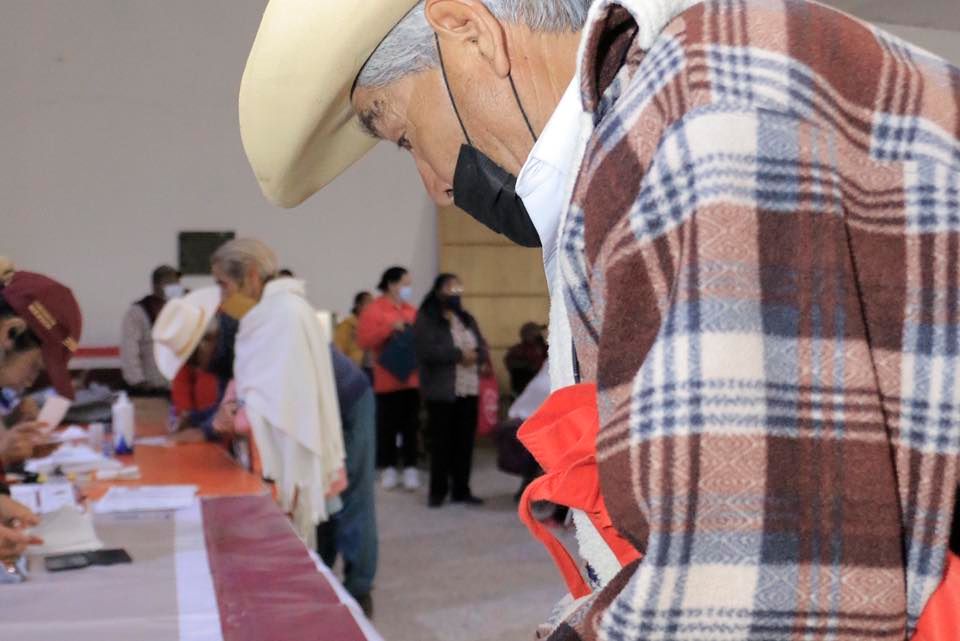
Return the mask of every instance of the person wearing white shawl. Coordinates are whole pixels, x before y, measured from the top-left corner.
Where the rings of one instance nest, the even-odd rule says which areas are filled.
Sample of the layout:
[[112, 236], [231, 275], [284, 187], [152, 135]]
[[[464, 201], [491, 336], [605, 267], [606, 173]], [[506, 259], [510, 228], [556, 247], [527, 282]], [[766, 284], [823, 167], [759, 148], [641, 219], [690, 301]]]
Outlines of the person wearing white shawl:
[[340, 505], [326, 498], [343, 474], [345, 455], [340, 414], [330, 353], [330, 340], [322, 328], [315, 311], [306, 299], [304, 282], [290, 278], [276, 278], [277, 262], [274, 253], [260, 241], [238, 238], [221, 247], [212, 257], [213, 273], [226, 298], [242, 296], [258, 301], [241, 320], [235, 348], [235, 376], [238, 398], [243, 401], [260, 455], [264, 476], [275, 482], [281, 507], [292, 515], [295, 529], [311, 548], [315, 547], [315, 526], [329, 517]]

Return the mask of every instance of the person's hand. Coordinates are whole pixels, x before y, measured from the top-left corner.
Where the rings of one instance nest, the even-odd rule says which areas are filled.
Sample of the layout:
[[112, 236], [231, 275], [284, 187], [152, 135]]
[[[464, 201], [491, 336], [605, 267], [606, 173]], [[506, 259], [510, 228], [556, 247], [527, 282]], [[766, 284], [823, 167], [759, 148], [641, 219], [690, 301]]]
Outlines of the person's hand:
[[236, 415], [239, 409], [239, 403], [234, 400], [229, 401], [224, 401], [220, 406], [212, 422], [213, 427], [216, 432], [226, 434], [233, 434], [236, 430], [235, 421]]
[[0, 558], [7, 559], [18, 557], [24, 553], [29, 545], [38, 545], [43, 543], [43, 540], [35, 536], [31, 535], [19, 528], [0, 526]]
[[34, 398], [30, 397], [24, 397], [17, 407], [18, 418], [22, 421], [35, 421], [39, 415], [40, 411], [40, 406]]
[[45, 458], [53, 454], [55, 451], [61, 447], [62, 443], [56, 442], [43, 442], [36, 445], [35, 446], [29, 458]]
[[171, 435], [170, 440], [175, 443], [203, 443], [206, 439], [202, 429], [190, 426], [189, 426]]
[[30, 457], [33, 453], [35, 446], [43, 440], [43, 430], [48, 426], [44, 423], [34, 422], [23, 422], [4, 432], [0, 433], [0, 460], [4, 465], [8, 465], [20, 462]]
[[475, 365], [478, 361], [478, 353], [476, 349], [469, 350], [463, 351], [461, 358], [461, 363], [465, 366], [470, 366]]
[[403, 321], [402, 320], [395, 322], [393, 325], [393, 330], [401, 332], [406, 330], [407, 324]]
[[193, 426], [190, 422], [189, 416], [189, 412], [181, 412], [174, 421], [173, 432], [179, 432], [186, 429], [193, 427]]
[[32, 527], [38, 525], [40, 521], [38, 516], [31, 511], [28, 507], [16, 501], [8, 496], [0, 495], [0, 522], [7, 524], [12, 522], [23, 526]]

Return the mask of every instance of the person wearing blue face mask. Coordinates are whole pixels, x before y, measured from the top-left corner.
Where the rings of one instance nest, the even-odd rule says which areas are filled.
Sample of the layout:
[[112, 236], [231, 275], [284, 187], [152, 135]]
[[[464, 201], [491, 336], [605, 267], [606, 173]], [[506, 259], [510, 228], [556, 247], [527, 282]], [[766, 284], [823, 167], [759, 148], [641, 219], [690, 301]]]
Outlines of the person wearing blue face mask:
[[157, 367], [154, 355], [151, 334], [153, 326], [167, 301], [184, 296], [185, 290], [180, 281], [181, 273], [170, 265], [161, 265], [152, 272], [151, 281], [152, 289], [151, 293], [133, 303], [124, 317], [122, 327], [122, 338], [120, 346], [122, 370], [124, 381], [132, 392], [151, 395], [156, 394], [166, 394], [170, 384]]
[[[407, 269], [395, 265], [383, 273], [378, 288], [382, 295], [367, 306], [360, 316], [357, 331], [357, 341], [361, 347], [373, 353], [374, 369], [374, 389], [377, 395], [378, 419], [377, 467], [382, 470], [381, 483], [385, 489], [393, 489], [402, 481], [404, 488], [412, 492], [420, 487], [417, 465], [420, 400], [419, 390], [420, 384], [414, 349], [412, 328], [418, 312], [410, 303], [413, 297], [412, 278]], [[397, 443], [398, 435], [402, 444], [399, 453]]]

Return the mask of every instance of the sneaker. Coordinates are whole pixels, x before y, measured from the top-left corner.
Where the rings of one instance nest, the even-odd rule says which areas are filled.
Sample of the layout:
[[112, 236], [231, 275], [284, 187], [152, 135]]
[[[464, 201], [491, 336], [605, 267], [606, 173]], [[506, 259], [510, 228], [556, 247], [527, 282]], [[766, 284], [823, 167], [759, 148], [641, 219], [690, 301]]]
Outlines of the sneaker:
[[404, 470], [403, 479], [403, 484], [405, 489], [409, 491], [413, 491], [420, 488], [420, 483], [418, 470], [413, 467], [408, 467]]
[[382, 472], [381, 481], [382, 488], [386, 490], [391, 490], [396, 488], [399, 482], [398, 473], [396, 469], [392, 467], [388, 467]]
[[482, 499], [470, 494], [463, 497], [452, 498], [450, 502], [477, 506], [482, 505], [486, 502]]

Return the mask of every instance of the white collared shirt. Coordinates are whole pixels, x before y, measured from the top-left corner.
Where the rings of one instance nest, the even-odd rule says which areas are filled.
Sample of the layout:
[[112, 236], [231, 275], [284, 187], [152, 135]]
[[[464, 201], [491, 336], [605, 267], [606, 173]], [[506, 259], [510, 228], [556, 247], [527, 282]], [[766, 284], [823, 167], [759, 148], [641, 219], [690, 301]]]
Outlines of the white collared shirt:
[[579, 97], [579, 84], [575, 76], [565, 91], [530, 153], [519, 174], [516, 185], [516, 194], [520, 196], [541, 239], [544, 264], [548, 284], [552, 285], [555, 281], [559, 228], [563, 212], [567, 204], [567, 189], [571, 175], [579, 168], [572, 165], [577, 161], [579, 122], [582, 109]]
[[[554, 390], [575, 383], [571, 329], [567, 316], [558, 273], [558, 255], [560, 227], [569, 202], [569, 185], [579, 169], [581, 146], [581, 124], [582, 106], [577, 75], [565, 91], [519, 174], [515, 192], [520, 196], [541, 239], [545, 272], [551, 299], [549, 377], [550, 387]], [[572, 512], [580, 555], [593, 569], [603, 586], [621, 570], [621, 565], [585, 513], [575, 508]]]

